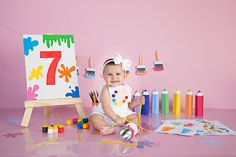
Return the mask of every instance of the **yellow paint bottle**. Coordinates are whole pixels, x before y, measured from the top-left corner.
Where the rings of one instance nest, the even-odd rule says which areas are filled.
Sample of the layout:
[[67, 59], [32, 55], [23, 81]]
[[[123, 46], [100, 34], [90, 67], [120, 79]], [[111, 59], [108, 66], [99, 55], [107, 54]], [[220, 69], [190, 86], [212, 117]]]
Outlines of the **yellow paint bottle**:
[[191, 116], [193, 112], [192, 113], [193, 109], [193, 92], [192, 94], [191, 90], [188, 90], [186, 94], [186, 99], [185, 110], [185, 114]]
[[177, 89], [175, 93], [174, 94], [173, 109], [173, 113], [176, 114], [180, 114], [180, 109], [181, 105], [180, 107], [181, 103], [181, 92]]

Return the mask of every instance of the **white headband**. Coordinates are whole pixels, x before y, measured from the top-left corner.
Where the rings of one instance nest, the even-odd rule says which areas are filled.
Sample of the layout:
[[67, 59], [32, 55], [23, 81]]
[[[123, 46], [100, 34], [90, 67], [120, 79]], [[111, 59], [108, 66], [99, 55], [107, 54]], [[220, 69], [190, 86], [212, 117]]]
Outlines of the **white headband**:
[[113, 62], [117, 65], [118, 64], [122, 65], [123, 70], [128, 71], [129, 71], [129, 69], [131, 65], [131, 60], [127, 59], [123, 59], [120, 54], [117, 54], [113, 56], [112, 59], [107, 60], [104, 64], [104, 66], [113, 61], [115, 61]]

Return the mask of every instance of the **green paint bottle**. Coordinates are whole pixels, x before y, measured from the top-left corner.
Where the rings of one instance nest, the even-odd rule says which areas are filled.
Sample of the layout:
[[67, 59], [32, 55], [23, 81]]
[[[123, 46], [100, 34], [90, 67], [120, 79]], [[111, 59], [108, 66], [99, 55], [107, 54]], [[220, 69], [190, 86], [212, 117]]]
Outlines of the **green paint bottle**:
[[161, 96], [162, 106], [162, 114], [168, 114], [169, 112], [169, 94], [167, 90], [165, 88], [162, 92]]

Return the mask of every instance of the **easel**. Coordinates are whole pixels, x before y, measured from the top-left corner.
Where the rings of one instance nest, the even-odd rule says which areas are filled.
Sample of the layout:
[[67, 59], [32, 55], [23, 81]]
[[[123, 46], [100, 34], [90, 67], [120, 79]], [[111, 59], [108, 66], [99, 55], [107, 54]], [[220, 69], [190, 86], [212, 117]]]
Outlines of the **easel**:
[[80, 118], [84, 118], [85, 116], [84, 109], [83, 111], [82, 104], [82, 99], [80, 98], [63, 98], [59, 99], [55, 99], [43, 100], [25, 101], [25, 110], [23, 118], [21, 124], [21, 126], [28, 127], [32, 112], [34, 107], [48, 107], [55, 106], [70, 105], [74, 104], [76, 108], [78, 113], [79, 113]]

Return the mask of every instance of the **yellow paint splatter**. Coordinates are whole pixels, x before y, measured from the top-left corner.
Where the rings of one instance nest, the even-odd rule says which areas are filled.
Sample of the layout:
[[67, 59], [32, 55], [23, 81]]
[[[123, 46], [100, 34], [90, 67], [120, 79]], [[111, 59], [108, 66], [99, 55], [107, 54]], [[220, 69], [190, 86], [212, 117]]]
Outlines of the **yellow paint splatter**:
[[41, 71], [43, 68], [43, 66], [41, 65], [36, 68], [36, 71], [33, 67], [32, 70], [28, 78], [30, 80], [34, 79], [35, 78], [38, 80], [40, 77], [43, 78], [43, 75]]

